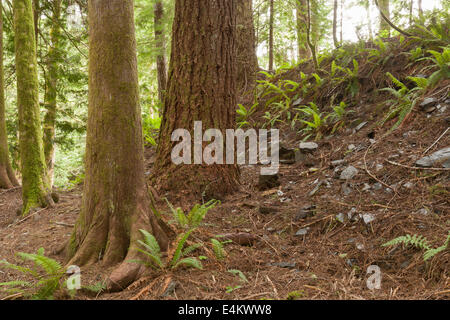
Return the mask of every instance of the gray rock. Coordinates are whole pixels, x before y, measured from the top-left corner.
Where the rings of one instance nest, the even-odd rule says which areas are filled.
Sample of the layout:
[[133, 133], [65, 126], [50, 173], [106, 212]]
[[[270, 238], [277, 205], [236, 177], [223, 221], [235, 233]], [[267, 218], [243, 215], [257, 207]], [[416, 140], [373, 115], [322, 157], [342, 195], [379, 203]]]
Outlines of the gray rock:
[[341, 192], [346, 196], [350, 195], [352, 193], [352, 189], [351, 188], [347, 183], [344, 183], [341, 188]]
[[331, 162], [331, 166], [333, 167], [337, 167], [342, 165], [345, 164], [346, 161], [342, 159], [343, 160], [336, 160]]
[[348, 180], [352, 179], [358, 174], [358, 170], [354, 167], [352, 166], [350, 166], [348, 167], [342, 171], [341, 176], [340, 174], [340, 179], [343, 180]]
[[307, 234], [309, 229], [310, 228], [303, 228], [305, 229], [301, 229], [297, 231], [295, 235], [298, 236], [303, 236]]
[[383, 187], [381, 183], [376, 183], [373, 185], [373, 189], [377, 191], [381, 190]]
[[438, 100], [434, 98], [425, 98], [423, 102], [420, 104], [420, 108], [423, 110], [424, 110], [429, 107], [432, 106], [436, 105], [438, 102]]
[[279, 262], [275, 263], [269, 263], [266, 265], [270, 266], [273, 266], [281, 268], [295, 269], [296, 267], [296, 263], [294, 262]]
[[404, 184], [403, 187], [409, 189], [413, 188], [414, 186], [414, 184], [410, 182], [408, 182]]
[[376, 218], [375, 217], [373, 214], [362, 214], [361, 216], [365, 224], [370, 224], [371, 222], [375, 221]]
[[359, 131], [366, 126], [368, 122], [362, 122], [362, 123], [358, 125], [355, 129], [357, 132]]
[[345, 215], [343, 213], [339, 213], [341, 214], [336, 215], [336, 220], [342, 223], [345, 223]]
[[362, 190], [363, 192], [368, 191], [372, 188], [371, 187], [369, 184], [365, 183], [363, 189]]
[[299, 147], [300, 149], [300, 150], [308, 152], [308, 151], [311, 152], [315, 150], [319, 147], [317, 143], [311, 142], [302, 142]]
[[450, 147], [447, 147], [436, 152], [429, 156], [424, 157], [416, 162], [417, 167], [427, 167], [442, 166], [445, 168], [450, 168]]
[[355, 150], [356, 148], [357, 147], [353, 144], [351, 144], [348, 146], [348, 150], [351, 151]]
[[381, 171], [384, 167], [382, 164], [377, 164], [376, 166], [376, 170], [377, 172]]
[[416, 214], [420, 214], [426, 216], [428, 216], [430, 214], [430, 210], [426, 208], [423, 208], [419, 210], [416, 213]]

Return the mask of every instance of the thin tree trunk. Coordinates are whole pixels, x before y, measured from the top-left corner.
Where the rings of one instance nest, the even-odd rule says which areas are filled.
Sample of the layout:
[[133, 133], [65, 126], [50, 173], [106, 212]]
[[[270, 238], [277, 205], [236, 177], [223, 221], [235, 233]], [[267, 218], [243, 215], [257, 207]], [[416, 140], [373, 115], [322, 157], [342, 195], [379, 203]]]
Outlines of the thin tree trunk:
[[154, 15], [155, 41], [157, 53], [157, 68], [158, 90], [158, 96], [160, 101], [163, 102], [164, 100], [164, 94], [166, 90], [167, 82], [166, 54], [165, 38], [164, 23], [163, 21], [164, 17], [164, 9], [162, 0], [156, 0], [154, 7]]
[[307, 15], [308, 19], [307, 28], [307, 40], [312, 56], [315, 70], [318, 71], [318, 63], [316, 51], [316, 47], [311, 38], [311, 28], [312, 30], [311, 21], [312, 17], [311, 12], [311, 0], [307, 0]]
[[297, 2], [296, 9], [297, 31], [298, 58], [298, 61], [301, 61], [303, 59], [307, 59], [311, 56], [310, 51], [308, 47], [306, 36], [307, 32], [307, 12], [306, 14], [307, 9], [306, 0], [298, 0]]
[[409, 23], [411, 27], [413, 24], [413, 20], [414, 20], [413, 16], [414, 4], [414, 0], [410, 0], [410, 6], [409, 11], [410, 9], [409, 16]]
[[423, 17], [423, 13], [422, 0], [418, 0], [418, 7], [419, 13], [419, 17], [422, 21]]
[[84, 265], [101, 261], [103, 266], [111, 266], [123, 262], [112, 273], [108, 282], [108, 289], [112, 291], [123, 289], [140, 275], [143, 265], [128, 262], [137, 257], [137, 240], [141, 239], [139, 229], [145, 229], [155, 236], [163, 250], [167, 249], [168, 240], [155, 215], [150, 212], [150, 201], [144, 175], [144, 162], [141, 111], [139, 104], [139, 96], [133, 0], [89, 0], [89, 102], [86, 147], [86, 176], [83, 193], [82, 208], [67, 249], [69, 264]]
[[274, 69], [274, 0], [270, 0], [269, 27], [269, 71], [273, 71]]
[[234, 192], [238, 183], [239, 171], [237, 166], [217, 163], [209, 165], [204, 163], [175, 165], [171, 160], [172, 148], [177, 144], [171, 141], [172, 133], [178, 129], [187, 129], [193, 138], [194, 121], [201, 121], [204, 129], [219, 129], [225, 137], [225, 130], [235, 128], [236, 102], [236, 56], [235, 52], [236, 40], [235, 1], [225, 0], [208, 1], [202, 0], [176, 0], [172, 39], [172, 50], [169, 70], [168, 87], [165, 99], [157, 156], [152, 178], [161, 192], [169, 191], [193, 196], [198, 199], [202, 197], [221, 199], [225, 194]]
[[252, 0], [239, 0], [237, 6], [237, 19], [236, 23], [237, 29], [236, 45], [237, 59], [237, 86], [239, 95], [245, 94], [247, 92], [252, 92], [256, 84], [256, 76], [258, 69], [258, 61], [256, 53], [256, 48], [255, 31], [253, 17]]
[[340, 20], [340, 43], [343, 43], [343, 22], [344, 6], [344, 0], [341, 0], [341, 11], [340, 15], [341, 13]]
[[337, 48], [339, 46], [339, 42], [337, 36], [337, 25], [338, 7], [338, 0], [334, 0], [333, 13], [333, 36], [334, 46]]
[[3, 57], [3, 19], [2, 4], [0, 0], [0, 188], [5, 189], [9, 189], [19, 185], [11, 166], [9, 155], [7, 139], [5, 102], [4, 87]]
[[42, 207], [53, 204], [50, 194], [50, 188], [47, 175], [43, 148], [42, 131], [40, 119], [39, 98], [39, 87], [37, 69], [36, 46], [33, 19], [32, 0], [13, 0], [14, 16], [15, 46], [17, 85], [17, 100], [19, 117], [19, 142], [21, 162], [22, 182], [23, 215], [27, 215], [31, 209]]
[[50, 34], [50, 45], [48, 53], [47, 70], [45, 77], [46, 85], [44, 100], [44, 104], [47, 111], [44, 118], [44, 127], [43, 134], [44, 152], [45, 160], [47, 168], [50, 185], [53, 185], [54, 171], [54, 164], [55, 144], [54, 146], [57, 102], [57, 87], [59, 63], [58, 61], [60, 57], [59, 48], [60, 26], [61, 0], [53, 0], [52, 5], [53, 10], [52, 15], [52, 24]]
[[373, 39], [373, 35], [372, 22], [370, 11], [370, 0], [366, 0], [365, 3], [367, 17], [368, 29], [369, 34], [369, 38], [372, 42]]
[[378, 8], [382, 19], [391, 27], [400, 33], [408, 37], [409, 37], [413, 36], [409, 33], [401, 29], [392, 23], [389, 18], [380, 7], [378, 1], [379, 0], [375, 0], [375, 3]]
[[379, 9], [380, 13], [380, 18], [379, 16], [380, 22], [380, 33], [386, 33], [388, 38], [390, 35], [390, 26], [386, 19], [383, 17], [386, 17], [389, 21], [390, 17], [390, 0], [379, 0], [378, 5], [377, 5]]

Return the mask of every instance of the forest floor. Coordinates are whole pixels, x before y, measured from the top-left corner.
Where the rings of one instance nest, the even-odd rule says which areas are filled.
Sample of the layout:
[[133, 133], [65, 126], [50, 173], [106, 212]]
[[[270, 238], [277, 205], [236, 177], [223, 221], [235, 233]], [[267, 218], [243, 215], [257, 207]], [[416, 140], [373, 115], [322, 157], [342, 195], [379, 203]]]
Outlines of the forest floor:
[[[385, 135], [393, 122], [381, 128], [377, 123], [380, 118], [367, 111], [378, 103], [373, 101], [355, 108], [351, 117], [360, 120], [333, 135], [318, 141], [318, 148], [304, 159], [281, 165], [279, 175], [280, 187], [262, 191], [257, 186], [260, 166], [241, 166], [242, 184], [237, 192], [223, 200], [219, 206], [208, 212], [203, 225], [190, 237], [191, 243], [202, 242], [206, 245], [197, 253], [208, 258], [202, 261], [204, 270], [182, 269], [164, 272], [151, 271], [143, 278], [120, 293], [104, 293], [96, 295], [78, 294], [74, 299], [348, 299], [450, 299], [450, 250], [444, 251], [424, 263], [423, 251], [409, 247], [381, 247], [388, 241], [407, 234], [425, 236], [433, 247], [440, 247], [447, 237], [450, 227], [450, 171], [415, 169], [415, 161], [436, 151], [450, 146], [450, 134], [442, 135], [449, 127], [450, 105], [445, 109], [414, 110], [400, 128], [389, 135]], [[21, 206], [20, 189], [0, 192], [0, 258], [13, 262], [17, 251], [32, 253], [42, 246], [50, 257], [62, 262], [62, 257], [52, 254], [68, 240], [80, 209], [81, 186], [72, 190], [59, 192], [60, 201], [54, 208], [44, 209], [24, 219], [18, 218], [15, 211]], [[225, 244], [226, 257], [223, 261], [216, 260], [209, 240], [219, 234], [249, 233], [255, 240], [249, 245]], [[94, 284], [107, 278], [111, 270], [94, 266], [82, 270], [82, 285]], [[368, 289], [367, 281], [371, 275], [367, 273], [369, 266], [378, 266], [381, 271], [381, 289]], [[283, 147], [297, 149], [300, 142], [295, 132], [281, 128]], [[448, 99], [448, 80], [429, 94], [444, 104]], [[358, 171], [349, 181], [340, 180], [341, 172], [351, 165]], [[18, 280], [16, 273], [0, 269], [0, 282]], [[157, 204], [167, 220], [171, 217], [167, 205], [162, 201]], [[146, 149], [147, 161], [150, 168], [153, 150]], [[245, 281], [228, 270], [240, 270], [245, 276]], [[192, 203], [174, 203], [186, 207], [193, 207]], [[8, 295], [0, 292], [0, 299]]]

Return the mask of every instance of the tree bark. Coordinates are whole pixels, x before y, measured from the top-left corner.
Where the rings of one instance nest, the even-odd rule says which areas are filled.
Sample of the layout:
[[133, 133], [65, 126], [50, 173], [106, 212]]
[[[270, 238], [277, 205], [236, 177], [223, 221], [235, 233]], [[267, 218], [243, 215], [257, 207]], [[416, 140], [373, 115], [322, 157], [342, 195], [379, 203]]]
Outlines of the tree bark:
[[311, 0], [307, 0], [307, 21], [308, 19], [307, 28], [307, 42], [311, 52], [312, 57], [315, 70], [317, 73], [318, 69], [317, 50], [314, 40], [312, 38], [312, 19], [311, 4]]
[[269, 27], [269, 71], [274, 71], [274, 0], [270, 0]]
[[9, 189], [19, 185], [11, 166], [9, 155], [7, 139], [5, 102], [4, 87], [3, 57], [3, 23], [2, 4], [0, 0], [0, 188], [5, 189]]
[[418, 4], [419, 16], [420, 19], [423, 19], [423, 13], [422, 0], [418, 0]]
[[59, 49], [60, 26], [61, 0], [52, 0], [52, 6], [53, 10], [52, 17], [52, 24], [50, 34], [50, 47], [47, 55], [48, 59], [47, 64], [46, 62], [47, 68], [45, 79], [46, 87], [44, 99], [44, 104], [47, 111], [44, 118], [43, 143], [44, 141], [44, 153], [50, 185], [53, 185], [54, 169], [54, 164], [55, 144], [54, 146], [57, 100], [57, 87], [59, 63], [60, 56]]
[[144, 174], [144, 164], [143, 143], [138, 81], [133, 0], [89, 0], [89, 99], [86, 150], [86, 176], [83, 193], [82, 208], [67, 249], [69, 263], [81, 266], [101, 261], [103, 266], [110, 266], [122, 262], [113, 272], [109, 278], [108, 289], [112, 291], [121, 290], [137, 278], [141, 273], [143, 265], [128, 262], [137, 257], [137, 240], [141, 239], [139, 229], [145, 229], [155, 236], [163, 250], [167, 249], [168, 240], [155, 215], [150, 212], [150, 200]]
[[370, 40], [373, 40], [373, 33], [372, 24], [372, 20], [370, 12], [370, 0], [366, 0], [365, 3], [366, 12], [367, 18], [368, 27], [369, 37]]
[[334, 0], [333, 11], [333, 36], [334, 46], [337, 48], [339, 46], [339, 42], [337, 36], [337, 25], [338, 7], [338, 0]]
[[341, 0], [341, 5], [340, 22], [340, 43], [343, 43], [343, 23], [344, 7], [344, 0]]
[[247, 92], [252, 92], [256, 84], [256, 75], [259, 68], [256, 52], [256, 43], [253, 16], [252, 0], [239, 0], [237, 6], [237, 22], [236, 20], [237, 32], [236, 44], [237, 50], [237, 87], [240, 95], [244, 94]]
[[310, 51], [308, 47], [306, 33], [307, 35], [307, 7], [306, 0], [297, 0], [296, 11], [297, 33], [298, 57], [298, 61], [310, 58]]
[[236, 100], [236, 58], [235, 49], [236, 27], [235, 1], [225, 0], [177, 0], [175, 6], [175, 14], [172, 37], [172, 50], [169, 70], [168, 87], [165, 99], [157, 156], [152, 176], [152, 180], [158, 185], [159, 190], [177, 192], [197, 198], [202, 196], [219, 199], [225, 194], [234, 192], [238, 183], [239, 173], [237, 166], [217, 164], [210, 165], [202, 164], [190, 164], [175, 165], [171, 160], [172, 149], [176, 143], [171, 141], [171, 135], [177, 129], [187, 129], [193, 138], [194, 121], [201, 121], [204, 129], [216, 128], [225, 134], [225, 130], [235, 128]]
[[379, 20], [380, 18], [380, 33], [386, 32], [388, 37], [390, 36], [390, 26], [388, 22], [383, 18], [383, 14], [388, 19], [390, 19], [390, 5], [389, 0], [379, 0], [379, 5], [380, 15]]
[[53, 204], [50, 194], [50, 188], [47, 177], [42, 138], [42, 132], [40, 119], [39, 98], [39, 87], [37, 69], [36, 47], [33, 18], [32, 4], [31, 0], [13, 0], [14, 16], [15, 46], [17, 86], [17, 100], [19, 117], [19, 142], [21, 162], [22, 182], [23, 215], [27, 215], [31, 209], [42, 207]]
[[154, 25], [155, 41], [157, 53], [157, 58], [156, 56], [157, 64], [158, 95], [159, 99], [162, 103], [164, 100], [164, 94], [166, 90], [167, 82], [166, 54], [165, 38], [164, 23], [163, 21], [164, 17], [164, 9], [162, 0], [157, 0], [154, 5]]

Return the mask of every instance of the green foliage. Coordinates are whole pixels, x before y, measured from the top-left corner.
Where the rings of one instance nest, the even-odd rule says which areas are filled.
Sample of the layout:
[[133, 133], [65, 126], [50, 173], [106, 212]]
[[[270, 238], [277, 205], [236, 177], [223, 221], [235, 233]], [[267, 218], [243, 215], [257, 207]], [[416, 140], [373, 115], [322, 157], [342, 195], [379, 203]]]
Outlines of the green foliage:
[[305, 293], [304, 290], [300, 290], [302, 291], [293, 291], [289, 293], [286, 299], [289, 300], [297, 300], [297, 299], [305, 297]]
[[152, 146], [156, 147], [157, 146], [156, 139], [159, 133], [159, 131], [161, 124], [161, 117], [155, 117], [151, 115], [146, 115], [143, 119], [143, 134], [145, 142]]
[[130, 260], [129, 262], [139, 263], [157, 270], [176, 269], [181, 266], [192, 267], [192, 268], [203, 269], [202, 264], [198, 258], [194, 257], [186, 257], [191, 253], [200, 247], [202, 244], [197, 244], [190, 246], [183, 250], [187, 240], [191, 234], [196, 229], [192, 229], [185, 233], [180, 235], [177, 245], [172, 257], [169, 262], [165, 262], [164, 263], [159, 245], [155, 237], [148, 232], [141, 229], [140, 231], [144, 237], [144, 241], [138, 240], [139, 243], [143, 249], [139, 248], [137, 250], [145, 255], [148, 259], [148, 261], [136, 260]]
[[229, 270], [228, 271], [228, 272], [234, 275], [237, 275], [240, 279], [241, 282], [246, 283], [248, 282], [248, 279], [247, 278], [242, 271], [235, 269], [231, 269]]
[[450, 79], [450, 46], [442, 47], [442, 53], [434, 50], [427, 50], [427, 52], [433, 56], [431, 57], [426, 57], [419, 60], [428, 60], [434, 63], [434, 67], [439, 69], [433, 73], [429, 78], [428, 87], [432, 88], [436, 86], [439, 81], [444, 80]]
[[[388, 113], [388, 114], [382, 122], [382, 125], [393, 118], [398, 117], [397, 121], [391, 129], [390, 132], [398, 128], [406, 117], [410, 114], [424, 90], [419, 87], [409, 90], [406, 85], [396, 78], [389, 72], [386, 74], [397, 88], [398, 89], [390, 88], [384, 88], [379, 90], [388, 92], [395, 97], [395, 100], [389, 100], [386, 102], [392, 104]], [[415, 79], [420, 83], [422, 81]], [[411, 78], [412, 81], [414, 78]]]
[[312, 117], [312, 121], [302, 120], [300, 121], [307, 126], [300, 131], [303, 133], [308, 134], [305, 140], [312, 135], [315, 135], [315, 140], [319, 140], [322, 136], [322, 129], [325, 124], [325, 118], [324, 113], [320, 112], [319, 107], [314, 103], [310, 101], [310, 106], [304, 106], [298, 109], [300, 111], [304, 113], [309, 117]]
[[19, 252], [16, 255], [24, 261], [32, 262], [32, 267], [26, 267], [10, 263], [5, 260], [0, 260], [0, 267], [17, 271], [28, 277], [30, 277], [34, 280], [28, 281], [13, 281], [0, 283], [0, 287], [6, 287], [8, 292], [22, 293], [26, 297], [33, 299], [41, 300], [52, 299], [55, 292], [61, 289], [61, 280], [65, 274], [65, 269], [55, 260], [45, 256], [43, 247], [41, 248], [34, 254]]
[[223, 260], [226, 256], [226, 252], [224, 248], [224, 243], [228, 243], [219, 241], [216, 239], [212, 239], [210, 240], [212, 245], [215, 256], [218, 260]]
[[410, 236], [412, 235], [401, 236], [390, 241], [382, 245], [384, 247], [388, 247], [403, 244], [401, 245], [407, 246], [411, 246], [425, 251], [423, 256], [424, 262], [432, 258], [436, 255], [448, 249], [450, 242], [450, 231], [447, 238], [442, 246], [437, 248], [434, 248], [429, 245], [428, 240], [424, 237], [420, 235], [416, 235]]
[[175, 222], [182, 228], [188, 228], [188, 229], [197, 227], [201, 224], [205, 217], [208, 211], [212, 209], [218, 205], [220, 205], [220, 201], [214, 199], [209, 201], [204, 204], [200, 205], [201, 204], [196, 204], [190, 211], [186, 216], [183, 210], [179, 207], [175, 209], [171, 203], [166, 199], [165, 199], [172, 213], [174, 219], [172, 220]]
[[249, 120], [249, 118], [253, 115], [256, 110], [256, 109], [259, 104], [260, 103], [256, 102], [247, 110], [242, 104], [238, 104], [237, 115], [238, 113], [237, 120], [239, 128], [241, 128], [247, 125], [250, 125]]

